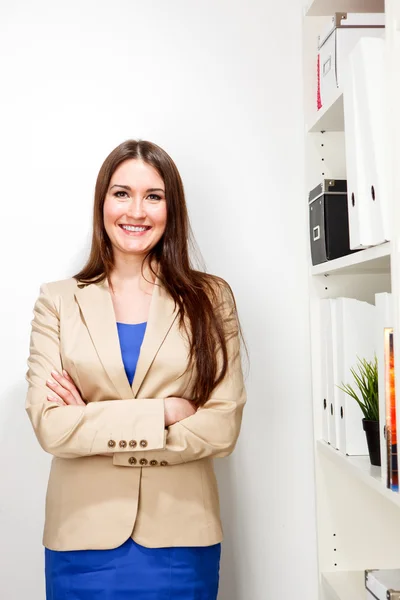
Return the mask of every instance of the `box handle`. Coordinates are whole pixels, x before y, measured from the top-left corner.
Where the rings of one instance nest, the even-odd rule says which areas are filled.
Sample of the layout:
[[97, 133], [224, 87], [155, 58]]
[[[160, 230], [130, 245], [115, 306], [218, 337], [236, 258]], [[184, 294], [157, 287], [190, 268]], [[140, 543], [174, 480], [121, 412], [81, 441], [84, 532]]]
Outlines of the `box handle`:
[[324, 62], [323, 67], [323, 74], [324, 78], [330, 71], [332, 66], [332, 60], [330, 55], [329, 58]]
[[320, 227], [319, 225], [313, 228], [313, 241], [315, 241], [319, 240], [321, 236], [320, 235]]

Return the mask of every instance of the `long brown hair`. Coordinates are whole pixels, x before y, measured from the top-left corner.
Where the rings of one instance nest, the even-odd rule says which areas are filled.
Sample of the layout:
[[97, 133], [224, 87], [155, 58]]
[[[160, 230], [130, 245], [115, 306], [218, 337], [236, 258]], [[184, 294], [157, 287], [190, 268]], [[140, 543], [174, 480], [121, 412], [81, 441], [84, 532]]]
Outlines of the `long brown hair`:
[[[156, 144], [141, 140], [127, 140], [115, 148], [105, 160], [99, 171], [95, 187], [92, 240], [89, 258], [82, 270], [72, 277], [82, 283], [101, 283], [106, 277], [112, 289], [110, 276], [114, 266], [112, 245], [104, 227], [103, 206], [112, 175], [121, 162], [130, 159], [138, 159], [152, 166], [164, 181], [167, 206], [167, 219], [165, 231], [161, 239], [147, 254], [142, 264], [142, 276], [144, 263], [148, 259], [150, 268], [154, 275], [153, 262], [157, 263], [159, 280], [179, 307], [179, 323], [186, 331], [190, 340], [189, 368], [193, 366], [196, 374], [191, 400], [198, 406], [203, 405], [209, 398], [213, 390], [226, 376], [228, 365], [227, 343], [230, 337], [242, 331], [236, 312], [236, 304], [233, 293], [228, 283], [221, 278], [193, 268], [189, 257], [189, 246], [196, 248], [189, 220], [182, 180], [175, 164], [168, 154]], [[231, 311], [216, 310], [217, 305], [223, 307], [228, 301]], [[186, 327], [185, 318], [190, 321], [190, 334]], [[220, 350], [221, 359], [216, 358]]]

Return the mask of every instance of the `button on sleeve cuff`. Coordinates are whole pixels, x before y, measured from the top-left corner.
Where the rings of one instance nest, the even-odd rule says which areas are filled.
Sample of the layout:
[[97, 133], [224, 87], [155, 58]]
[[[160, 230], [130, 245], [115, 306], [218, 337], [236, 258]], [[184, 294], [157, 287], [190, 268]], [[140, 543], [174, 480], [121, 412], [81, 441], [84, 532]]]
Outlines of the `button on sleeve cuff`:
[[96, 414], [95, 422], [97, 431], [92, 446], [91, 453], [131, 453], [136, 448], [141, 451], [161, 450], [165, 448], [166, 432], [165, 428], [164, 405], [163, 399], [129, 399], [116, 401], [111, 400], [95, 403], [90, 403], [86, 406], [85, 411]]

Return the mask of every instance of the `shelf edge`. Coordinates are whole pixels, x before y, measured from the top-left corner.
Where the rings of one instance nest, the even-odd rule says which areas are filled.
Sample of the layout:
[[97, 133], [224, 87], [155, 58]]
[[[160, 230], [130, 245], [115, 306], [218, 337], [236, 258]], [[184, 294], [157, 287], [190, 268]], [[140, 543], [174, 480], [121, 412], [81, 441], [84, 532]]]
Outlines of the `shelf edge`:
[[337, 450], [333, 448], [323, 440], [317, 440], [317, 452], [338, 465], [343, 467], [346, 471], [354, 476], [368, 487], [376, 492], [400, 508], [400, 493], [397, 493], [385, 487], [380, 479], [376, 478], [359, 468], [356, 464], [352, 462], [352, 458], [343, 455]]
[[[336, 272], [345, 269], [350, 269], [359, 265], [367, 265], [375, 260], [386, 257], [390, 257], [391, 253], [391, 242], [385, 242], [383, 244], [362, 250], [354, 254], [348, 255], [310, 267], [310, 275], [324, 275]], [[379, 272], [385, 272], [387, 271], [381, 270]]]
[[[317, 133], [323, 131], [344, 131], [344, 120], [343, 97], [343, 89], [338, 88], [337, 92], [330, 104], [323, 107], [316, 113], [314, 113], [314, 118], [312, 122], [306, 126], [307, 133]], [[341, 122], [340, 127], [330, 127], [327, 125], [324, 126], [320, 124], [325, 120], [329, 120], [329, 113], [339, 109], [341, 114], [343, 113], [343, 117], [341, 117]]]
[[340, 572], [321, 573], [322, 584], [328, 592], [329, 596], [334, 600], [364, 600], [365, 596], [364, 573], [363, 571], [344, 571]]
[[[333, 3], [326, 2], [326, 0], [313, 0], [307, 7], [306, 5], [304, 12], [305, 16], [332, 16], [332, 12], [347, 12], [368, 13], [370, 12], [381, 13], [385, 11], [385, 4], [384, 0], [337, 0]], [[335, 8], [331, 7], [334, 3]]]

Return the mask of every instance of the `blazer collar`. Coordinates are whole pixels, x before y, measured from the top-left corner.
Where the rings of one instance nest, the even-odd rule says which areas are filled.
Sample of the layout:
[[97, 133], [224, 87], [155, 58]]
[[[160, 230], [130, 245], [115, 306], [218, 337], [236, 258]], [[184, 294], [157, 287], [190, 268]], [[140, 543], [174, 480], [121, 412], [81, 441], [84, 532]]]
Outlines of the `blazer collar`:
[[108, 282], [107, 280], [99, 284], [91, 283], [75, 290], [75, 296], [81, 309], [85, 323], [102, 365], [113, 383], [121, 399], [136, 397], [147, 373], [159, 349], [178, 315], [178, 307], [174, 307], [174, 301], [161, 284], [157, 275], [152, 295], [146, 329], [133, 381], [131, 387], [125, 372], [121, 352], [115, 314]]

